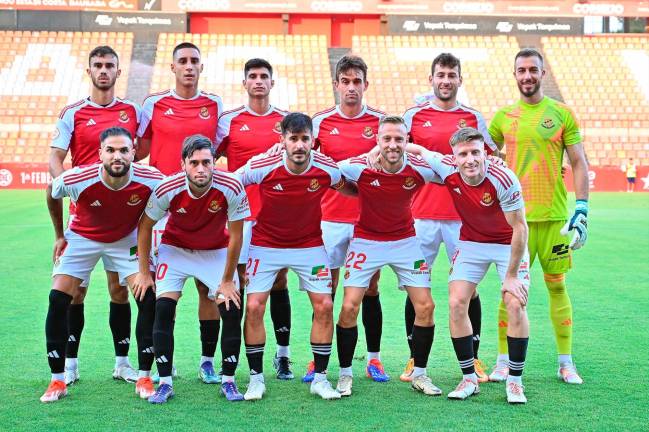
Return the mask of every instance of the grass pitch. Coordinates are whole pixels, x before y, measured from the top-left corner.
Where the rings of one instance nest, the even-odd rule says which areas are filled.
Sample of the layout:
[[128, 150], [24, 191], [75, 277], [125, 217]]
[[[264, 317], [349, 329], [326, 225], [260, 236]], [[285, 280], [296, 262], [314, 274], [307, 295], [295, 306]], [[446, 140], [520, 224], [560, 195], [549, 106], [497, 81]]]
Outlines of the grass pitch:
[[[0, 217], [0, 285], [4, 294], [0, 305], [1, 350], [0, 375], [3, 397], [0, 406], [0, 423], [2, 430], [263, 430], [562, 430], [647, 430], [646, 362], [649, 321], [649, 194], [595, 193], [591, 198], [588, 245], [573, 255], [574, 268], [567, 278], [574, 310], [574, 356], [586, 384], [572, 387], [557, 381], [554, 337], [548, 315], [547, 295], [538, 263], [533, 266], [529, 311], [531, 336], [524, 379], [529, 403], [523, 407], [506, 405], [503, 385], [490, 383], [481, 386], [481, 394], [464, 402], [428, 397], [415, 393], [397, 379], [408, 356], [403, 327], [404, 294], [395, 288], [396, 279], [388, 268], [381, 278], [381, 298], [384, 316], [382, 359], [392, 380], [385, 384], [372, 383], [364, 377], [365, 347], [362, 325], [354, 365], [354, 396], [329, 402], [316, 399], [300, 381], [280, 382], [274, 378], [271, 360], [275, 350], [272, 332], [267, 343], [265, 365], [267, 398], [257, 403], [228, 403], [218, 395], [219, 387], [202, 384], [196, 379], [200, 347], [195, 288], [189, 283], [178, 308], [175, 360], [181, 377], [175, 381], [176, 398], [164, 406], [153, 406], [135, 397], [133, 385], [113, 381], [111, 374], [114, 359], [108, 320], [108, 298], [102, 269], [95, 270], [86, 302], [86, 324], [79, 354], [81, 379], [62, 402], [46, 405], [38, 401], [50, 378], [45, 354], [44, 325], [50, 284], [52, 232], [42, 191], [2, 191]], [[449, 337], [446, 279], [448, 264], [442, 253], [433, 269], [432, 291], [436, 302], [436, 333], [428, 369], [433, 381], [447, 393], [455, 387], [461, 376]], [[307, 297], [296, 289], [296, 277], [291, 276], [293, 370], [298, 377], [311, 356], [308, 338], [311, 314]], [[483, 325], [480, 357], [491, 367], [496, 356], [496, 312], [500, 293], [494, 268], [481, 286]], [[243, 391], [247, 380], [247, 364], [243, 350], [237, 380]], [[330, 364], [330, 379], [337, 379], [337, 358], [334, 350]], [[135, 346], [133, 342], [130, 361], [136, 366]], [[341, 295], [336, 300], [336, 316], [341, 304]], [[137, 309], [132, 302], [133, 328]]]

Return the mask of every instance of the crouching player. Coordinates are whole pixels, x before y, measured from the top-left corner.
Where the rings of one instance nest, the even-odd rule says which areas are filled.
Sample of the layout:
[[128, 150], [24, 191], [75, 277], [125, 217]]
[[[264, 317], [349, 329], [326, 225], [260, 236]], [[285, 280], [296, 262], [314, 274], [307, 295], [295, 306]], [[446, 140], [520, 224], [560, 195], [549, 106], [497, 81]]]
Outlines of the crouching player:
[[491, 264], [495, 264], [502, 282], [502, 298], [506, 306], [509, 319], [507, 342], [509, 350], [509, 375], [507, 379], [506, 394], [509, 403], [527, 403], [521, 379], [528, 345], [529, 326], [526, 308], [529, 283], [529, 257], [527, 251], [528, 232], [520, 183], [512, 171], [507, 168], [495, 165], [486, 159], [483, 135], [475, 128], [461, 128], [449, 139], [454, 155], [444, 156], [428, 151], [419, 146], [409, 145], [408, 150], [420, 154], [442, 179], [449, 190], [462, 221], [459, 243], [453, 257], [449, 281], [449, 324], [453, 345], [464, 377], [456, 389], [448, 394], [449, 399], [464, 399], [479, 392], [478, 380], [475, 372], [471, 322], [468, 313], [468, 304]]
[[127, 283], [131, 286], [138, 305], [138, 318], [136, 328], [140, 374], [148, 374], [153, 362], [152, 339], [152, 327], [155, 302], [152, 294], [139, 292], [133, 284], [137, 271], [137, 238], [135, 230], [141, 215], [152, 191], [163, 178], [162, 174], [154, 168], [132, 163], [135, 155], [132, 137], [126, 129], [115, 127], [104, 130], [100, 136], [99, 163], [83, 167], [72, 168], [53, 180], [51, 195], [47, 196], [48, 209], [56, 232], [63, 233], [62, 197], [68, 197], [76, 203], [76, 213], [64, 235], [57, 235], [54, 250], [54, 261], [53, 280], [46, 322], [46, 334], [47, 356], [52, 375], [51, 381], [46, 391], [39, 399], [43, 402], [54, 402], [67, 395], [67, 387], [64, 381], [65, 350], [68, 337], [68, 311], [73, 297], [84, 280], [88, 280], [95, 265], [101, 259], [106, 267], [117, 269], [120, 285]]
[[150, 250], [153, 225], [169, 211], [169, 217], [158, 252], [158, 260], [155, 277], [156, 295], [155, 320], [153, 328], [153, 343], [160, 380], [160, 385], [154, 394], [147, 399], [152, 403], [164, 403], [173, 396], [172, 371], [174, 347], [173, 333], [176, 307], [186, 280], [191, 277], [208, 288], [209, 298], [216, 299], [223, 324], [221, 345], [223, 374], [221, 390], [229, 401], [244, 400], [233, 381], [240, 350], [241, 337], [238, 281], [235, 277], [242, 241], [243, 219], [250, 215], [247, 197], [242, 184], [233, 174], [214, 170], [215, 154], [211, 141], [202, 135], [191, 135], [184, 140], [182, 149], [181, 172], [166, 179], [153, 191], [138, 229], [139, 265], [140, 270], [135, 282], [135, 290], [148, 291], [153, 285], [147, 261]]

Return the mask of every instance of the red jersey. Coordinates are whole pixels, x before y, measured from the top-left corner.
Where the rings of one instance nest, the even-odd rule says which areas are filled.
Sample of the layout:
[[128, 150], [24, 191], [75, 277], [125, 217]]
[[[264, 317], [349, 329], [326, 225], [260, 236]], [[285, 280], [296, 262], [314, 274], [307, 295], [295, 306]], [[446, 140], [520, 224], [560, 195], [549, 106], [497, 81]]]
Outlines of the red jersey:
[[[288, 113], [271, 106], [265, 114], [259, 115], [246, 106], [242, 106], [237, 109], [225, 112], [219, 117], [216, 142], [217, 150], [227, 156], [228, 170], [233, 172], [245, 165], [248, 160], [254, 156], [265, 152], [276, 143], [280, 142], [281, 136], [281, 122]], [[260, 201], [258, 185], [254, 184], [245, 187], [250, 202], [251, 220], [256, 219], [260, 206]]]
[[115, 190], [107, 186], [101, 178], [102, 164], [94, 164], [89, 166], [72, 168], [53, 180], [52, 187], [52, 198], [59, 199], [67, 196], [76, 203], [76, 213], [70, 217], [69, 229], [78, 234], [88, 239], [104, 243], [110, 243], [120, 240], [135, 230], [149, 198], [153, 190], [164, 177], [157, 169], [144, 165], [132, 163], [129, 173], [129, 182], [119, 190]]
[[428, 164], [415, 156], [407, 154], [401, 170], [395, 173], [374, 170], [368, 167], [366, 157], [357, 157], [344, 161], [339, 164], [343, 177], [357, 183], [360, 212], [359, 218], [354, 227], [354, 237], [378, 241], [393, 241], [415, 236], [414, 222], [411, 210], [412, 196], [427, 183], [433, 181], [440, 181]]
[[142, 119], [137, 135], [151, 140], [150, 155], [150, 165], [157, 167], [166, 176], [180, 171], [182, 143], [187, 136], [198, 134], [204, 135], [214, 142], [216, 138], [217, 122], [223, 106], [221, 98], [213, 94], [200, 91], [193, 98], [185, 99], [177, 95], [173, 89], [150, 95], [145, 99], [142, 109]]
[[429, 155], [424, 156], [425, 160], [442, 179], [452, 198], [462, 221], [460, 232], [460, 240], [484, 243], [511, 244], [513, 230], [506, 220], [503, 212], [511, 212], [524, 208], [521, 185], [514, 173], [508, 168], [494, 165], [486, 161], [486, 177], [479, 185], [473, 186], [466, 183], [459, 173], [453, 156], [446, 156], [442, 159]]
[[321, 227], [321, 198], [329, 187], [340, 189], [344, 184], [339, 169], [333, 160], [315, 151], [311, 151], [309, 165], [303, 173], [295, 174], [288, 170], [286, 163], [286, 152], [273, 156], [252, 159], [237, 171], [244, 185], [260, 184], [261, 207], [255, 224], [252, 230], [251, 245], [276, 248], [305, 248], [323, 245]]
[[156, 221], [162, 219], [168, 211], [169, 217], [162, 238], [161, 243], [182, 248], [196, 250], [208, 250], [224, 248], [228, 246], [229, 239], [226, 227], [227, 221], [240, 220], [250, 215], [247, 197], [243, 186], [235, 174], [214, 170], [211, 187], [200, 197], [194, 196], [189, 188], [185, 172], [181, 172], [167, 178], [159, 184], [151, 196], [146, 209], [147, 216]]
[[[429, 150], [444, 154], [453, 154], [449, 142], [451, 136], [459, 129], [465, 127], [472, 127], [478, 129], [484, 137], [487, 152], [491, 153], [497, 149], [488, 132], [487, 126], [482, 115], [478, 111], [460, 104], [448, 110], [441, 109], [432, 101], [407, 109], [404, 115], [411, 142], [422, 146]], [[439, 184], [431, 184], [425, 186], [416, 196], [413, 203], [413, 216], [418, 219], [447, 220], [459, 220], [460, 218], [445, 187]]]
[[[316, 114], [313, 118], [314, 136], [318, 150], [322, 153], [330, 157], [337, 162], [366, 153], [376, 145], [376, 136], [380, 119], [386, 114], [368, 106], [364, 106], [360, 113], [354, 117], [346, 117], [337, 105], [329, 109]], [[322, 220], [333, 222], [354, 223], [359, 218], [358, 198], [343, 195], [333, 190], [328, 190], [325, 194], [322, 201]]]
[[96, 104], [88, 97], [64, 108], [59, 115], [51, 146], [71, 152], [72, 166], [90, 165], [99, 162], [100, 134], [106, 129], [112, 127], [122, 127], [129, 131], [133, 139], [135, 139], [141, 117], [141, 110], [139, 106], [131, 101], [114, 98], [112, 102], [106, 106]]

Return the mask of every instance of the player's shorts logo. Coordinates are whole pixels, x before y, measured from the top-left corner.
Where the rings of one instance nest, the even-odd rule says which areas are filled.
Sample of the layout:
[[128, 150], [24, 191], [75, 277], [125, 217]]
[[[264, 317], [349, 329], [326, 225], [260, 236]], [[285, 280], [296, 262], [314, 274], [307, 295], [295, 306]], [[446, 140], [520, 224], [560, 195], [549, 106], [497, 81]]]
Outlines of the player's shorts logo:
[[221, 210], [221, 206], [219, 204], [217, 200], [212, 200], [209, 205], [208, 207], [208, 211], [212, 213], [216, 213], [220, 211]]
[[414, 262], [413, 269], [418, 273], [428, 272], [429, 268], [425, 260], [421, 259]]
[[52, 136], [52, 140], [56, 140], [60, 135], [60, 131], [59, 131], [58, 127], [53, 131]]
[[320, 265], [316, 266], [313, 266], [311, 271], [311, 275], [316, 277], [317, 278], [324, 278], [329, 277], [329, 268], [324, 265]]
[[126, 111], [122, 110], [119, 113], [119, 121], [123, 123], [128, 123], [130, 119]]
[[458, 126], [459, 128], [463, 128], [467, 127], [467, 123], [465, 119], [460, 119], [458, 122]]
[[208, 119], [211, 117], [207, 107], [201, 107], [199, 114], [199, 117], [203, 119]]
[[481, 200], [480, 204], [487, 207], [490, 206], [494, 203], [492, 196], [489, 192], [485, 192]]
[[273, 132], [280, 134], [281, 134], [281, 122], [276, 122], [273, 129]]
[[317, 191], [320, 187], [320, 185], [317, 179], [312, 179], [308, 188], [306, 189], [310, 192], [314, 192]]
[[367, 139], [371, 139], [374, 138], [374, 133], [371, 127], [370, 126], [366, 126], [363, 131], [362, 136]]
[[409, 176], [405, 178], [404, 183], [402, 186], [405, 190], [410, 190], [417, 186], [417, 185], [414, 178]]
[[137, 194], [132, 194], [129, 198], [127, 205], [131, 206], [135, 206], [141, 203], [142, 201], [141, 197]]
[[555, 127], [554, 121], [550, 118], [546, 118], [541, 124], [541, 126], [547, 129], [551, 129]]

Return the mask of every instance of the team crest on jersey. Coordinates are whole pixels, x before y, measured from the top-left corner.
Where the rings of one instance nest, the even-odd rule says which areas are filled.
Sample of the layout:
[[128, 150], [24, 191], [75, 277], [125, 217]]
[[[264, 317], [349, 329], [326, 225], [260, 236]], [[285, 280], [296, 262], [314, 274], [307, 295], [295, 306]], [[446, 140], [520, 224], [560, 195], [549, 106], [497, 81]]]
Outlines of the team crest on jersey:
[[465, 119], [460, 119], [458, 122], [458, 126], [459, 128], [463, 128], [467, 127], [467, 123]]
[[199, 114], [199, 117], [203, 119], [208, 119], [211, 117], [207, 107], [201, 107]]
[[135, 206], [141, 203], [142, 201], [141, 197], [137, 194], [132, 194], [129, 198], [127, 205], [131, 206]]
[[367, 139], [371, 139], [374, 138], [374, 133], [371, 127], [370, 126], [366, 126], [363, 131], [362, 136]]
[[541, 124], [541, 126], [547, 129], [551, 129], [555, 126], [554, 121], [550, 118], [546, 118]]
[[52, 140], [56, 140], [60, 135], [60, 131], [59, 131], [58, 127], [53, 131], [52, 136]]
[[350, 271], [348, 270], [346, 270], [344, 276], [345, 281], [347, 279], [349, 279], [350, 275]]
[[281, 122], [276, 122], [273, 129], [273, 132], [280, 134], [281, 134]]
[[489, 192], [485, 192], [481, 200], [481, 204], [484, 206], [491, 206], [493, 203], [494, 202], [492, 197], [490, 193]]
[[129, 118], [128, 114], [123, 110], [122, 109], [119, 113], [119, 121], [123, 123], [128, 123], [130, 119]]
[[216, 213], [221, 210], [221, 206], [219, 204], [217, 200], [212, 200], [209, 205], [208, 207], [208, 211], [212, 213]]
[[409, 190], [413, 189], [417, 185], [414, 178], [409, 176], [405, 178], [404, 183], [402, 186], [405, 190]]
[[317, 179], [312, 179], [310, 182], [309, 187], [306, 189], [310, 192], [314, 192], [317, 191], [320, 187], [321, 186], [318, 181]]

